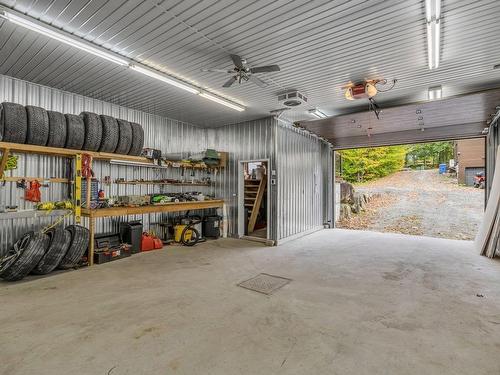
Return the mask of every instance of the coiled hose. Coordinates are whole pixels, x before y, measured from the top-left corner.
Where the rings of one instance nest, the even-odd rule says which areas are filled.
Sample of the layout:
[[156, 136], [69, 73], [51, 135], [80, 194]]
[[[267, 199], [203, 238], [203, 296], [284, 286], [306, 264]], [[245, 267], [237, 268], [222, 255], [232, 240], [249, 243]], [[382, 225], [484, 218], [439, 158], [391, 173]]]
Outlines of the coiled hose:
[[[201, 223], [202, 222], [201, 218], [195, 218], [197, 219], [192, 219], [190, 223], [186, 225], [181, 234], [181, 238], [180, 239], [181, 243], [185, 246], [193, 246], [201, 242], [205, 242], [207, 238], [201, 237], [201, 236], [199, 232], [195, 227], [196, 225]], [[190, 232], [191, 230], [191, 235], [189, 238], [187, 235], [189, 230]]]

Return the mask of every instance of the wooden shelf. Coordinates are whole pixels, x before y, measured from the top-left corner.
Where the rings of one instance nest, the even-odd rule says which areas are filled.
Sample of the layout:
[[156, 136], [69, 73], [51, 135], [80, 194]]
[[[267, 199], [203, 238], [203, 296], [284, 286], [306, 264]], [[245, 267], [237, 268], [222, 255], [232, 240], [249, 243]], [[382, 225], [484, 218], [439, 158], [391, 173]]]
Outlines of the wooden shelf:
[[0, 150], [8, 150], [11, 152], [30, 153], [66, 157], [72, 157], [78, 154], [86, 154], [90, 155], [97, 160], [116, 160], [136, 162], [152, 164], [152, 161], [144, 157], [101, 152], [96, 152], [83, 150], [79, 150], [60, 148], [33, 145], [4, 142], [0, 142]]
[[204, 183], [173, 183], [163, 182], [143, 181], [136, 181], [138, 182], [130, 181], [124, 181], [122, 182], [114, 182], [115, 184], [128, 185], [160, 185], [185, 186], [210, 186], [210, 184]]
[[[110, 153], [89, 151], [50, 147], [34, 145], [4, 142], [0, 142], [0, 151], [9, 153], [10, 152], [29, 153], [47, 155], [66, 157], [72, 157], [78, 154], [87, 154], [96, 160], [114, 160], [126, 162], [149, 164], [152, 168], [156, 164], [151, 160], [144, 157]], [[227, 162], [227, 152], [218, 152], [221, 156], [221, 165], [214, 167], [208, 167], [197, 164], [185, 163], [186, 162], [166, 161], [165, 167], [196, 169], [205, 169], [224, 168]]]
[[153, 205], [134, 207], [116, 207], [97, 209], [82, 209], [82, 216], [93, 218], [103, 217], [120, 216], [144, 214], [162, 212], [171, 212], [206, 209], [213, 208], [219, 208], [223, 207], [224, 201], [222, 200], [208, 200], [206, 201], [197, 201], [187, 202], [169, 203], [158, 205]]
[[49, 211], [41, 210], [37, 210], [31, 209], [33, 210], [19, 210], [17, 211], [0, 213], [0, 220], [9, 219], [30, 218], [53, 217], [61, 216], [67, 214], [71, 212], [71, 210], [63, 209], [56, 209]]

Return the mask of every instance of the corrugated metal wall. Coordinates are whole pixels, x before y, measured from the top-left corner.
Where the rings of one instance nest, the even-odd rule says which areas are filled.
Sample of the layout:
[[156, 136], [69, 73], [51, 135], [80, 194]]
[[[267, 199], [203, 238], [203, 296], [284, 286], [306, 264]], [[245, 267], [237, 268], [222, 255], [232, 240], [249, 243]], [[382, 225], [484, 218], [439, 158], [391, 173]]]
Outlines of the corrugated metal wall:
[[[87, 111], [114, 116], [141, 124], [145, 131], [145, 146], [159, 149], [167, 153], [182, 153], [185, 157], [189, 153], [211, 148], [229, 152], [228, 167], [212, 177], [213, 184], [209, 187], [197, 187], [198, 190], [224, 198], [227, 204], [228, 224], [228, 233], [235, 236], [238, 232], [238, 165], [240, 160], [270, 159], [270, 170], [276, 170], [277, 185], [270, 185], [271, 216], [269, 220], [271, 239], [280, 240], [319, 226], [332, 219], [331, 152], [328, 146], [314, 137], [287, 126], [283, 126], [273, 117], [215, 128], [205, 129], [186, 123], [153, 115], [97, 100], [0, 75], [0, 102], [9, 101], [27, 105], [36, 105], [51, 110], [76, 114]], [[48, 177], [66, 177], [67, 159], [35, 155], [19, 155], [19, 169], [7, 172], [7, 176]], [[96, 161], [93, 167], [96, 177], [101, 180], [107, 175], [112, 178], [141, 179], [179, 178], [181, 171], [173, 169], [159, 169], [112, 165], [103, 161]], [[0, 220], [0, 253], [4, 253], [22, 233], [47, 225], [51, 219], [16, 219]], [[151, 223], [162, 221], [167, 215], [153, 214], [126, 218], [98, 219], [96, 228], [99, 233], [115, 230], [121, 220], [141, 219], [146, 227]], [[108, 186], [102, 184], [107, 196], [160, 192], [160, 187], [149, 185], [120, 185], [112, 183]], [[22, 200], [22, 190], [16, 188], [14, 183], [8, 183], [0, 189], [0, 205], [18, 205], [20, 209], [31, 208], [31, 204]], [[67, 197], [67, 185], [52, 183], [50, 188], [42, 188], [43, 200], [59, 200]], [[191, 187], [165, 187], [163, 191], [190, 191]], [[198, 178], [207, 173], [197, 171], [193, 177]]]
[[[238, 171], [239, 161], [246, 160], [269, 159], [270, 163], [269, 170], [276, 169], [275, 147], [274, 143], [277, 121], [271, 117], [263, 119], [235, 124], [212, 129], [208, 129], [207, 143], [209, 147], [230, 152], [230, 158], [228, 167], [221, 172], [221, 178], [217, 179], [216, 188], [217, 194], [225, 199], [226, 203], [229, 229], [229, 233], [235, 235], [238, 233]], [[272, 239], [276, 239], [275, 212], [276, 214], [276, 194], [274, 186], [270, 186], [271, 216], [269, 220], [270, 235]]]
[[[182, 153], [184, 157], [190, 152], [196, 152], [206, 149], [206, 130], [183, 122], [157, 116], [55, 89], [0, 75], [0, 102], [7, 101], [28, 105], [40, 106], [46, 109], [75, 114], [85, 111], [90, 111], [136, 122], [142, 125], [145, 131], [145, 145], [170, 153]], [[18, 169], [6, 173], [7, 176], [48, 177], [66, 177], [68, 159], [36, 155], [19, 155]], [[178, 178], [182, 171], [173, 169], [157, 169], [112, 165], [107, 162], [95, 161], [93, 168], [97, 178], [101, 179], [105, 176], [110, 176], [113, 180], [119, 177], [127, 179], [142, 179]], [[40, 219], [14, 219], [0, 220], [0, 254], [6, 252], [13, 242], [24, 232], [48, 225], [54, 219], [48, 218]], [[20, 209], [32, 208], [32, 204], [23, 200], [23, 191], [16, 188], [15, 183], [7, 182], [5, 186], [0, 186], [0, 205], [18, 205]], [[152, 185], [122, 185], [112, 184], [108, 186], [102, 185], [108, 196], [159, 192], [161, 187]], [[41, 189], [43, 200], [61, 200], [67, 197], [67, 184], [52, 183], [50, 187]], [[100, 232], [109, 231], [117, 227], [118, 223], [126, 218], [98, 219], [96, 229]], [[138, 215], [136, 219], [141, 219], [146, 227], [151, 223], [160, 221], [164, 214]], [[167, 191], [191, 191], [191, 187], [163, 187]], [[214, 193], [213, 187], [196, 187], [196, 189], [208, 193]], [[199, 178], [202, 172], [196, 172], [195, 178]], [[134, 218], [128, 217], [128, 221]]]
[[297, 130], [279, 126], [277, 130], [277, 165], [278, 187], [278, 228], [277, 239], [280, 240], [318, 227], [332, 220], [332, 174], [333, 170], [332, 159], [332, 152], [327, 145], [313, 136], [305, 135]]

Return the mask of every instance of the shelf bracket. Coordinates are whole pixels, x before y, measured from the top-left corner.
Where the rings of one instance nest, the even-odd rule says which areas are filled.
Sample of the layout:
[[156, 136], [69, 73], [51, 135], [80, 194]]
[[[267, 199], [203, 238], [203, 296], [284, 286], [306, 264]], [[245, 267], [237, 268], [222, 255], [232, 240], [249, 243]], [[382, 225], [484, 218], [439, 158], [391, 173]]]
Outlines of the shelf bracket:
[[0, 178], [2, 178], [4, 174], [5, 168], [7, 164], [8, 159], [10, 155], [10, 149], [6, 148], [2, 148], [1, 150], [2, 154], [2, 158], [0, 161]]

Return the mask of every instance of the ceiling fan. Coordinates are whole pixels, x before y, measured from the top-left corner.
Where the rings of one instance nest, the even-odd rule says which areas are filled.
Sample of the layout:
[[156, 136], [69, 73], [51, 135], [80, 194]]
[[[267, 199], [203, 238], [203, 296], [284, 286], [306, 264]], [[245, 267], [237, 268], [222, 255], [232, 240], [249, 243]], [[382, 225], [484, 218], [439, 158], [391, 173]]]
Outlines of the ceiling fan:
[[226, 88], [231, 87], [236, 81], [240, 84], [247, 81], [253, 82], [255, 84], [260, 87], [266, 87], [267, 83], [262, 80], [254, 74], [262, 73], [273, 72], [281, 71], [278, 65], [272, 65], [256, 67], [250, 67], [247, 65], [247, 61], [238, 55], [232, 54], [230, 56], [234, 64], [234, 68], [230, 70], [220, 69], [201, 69], [201, 71], [206, 72], [212, 72], [232, 74], [233, 76], [221, 86]]

